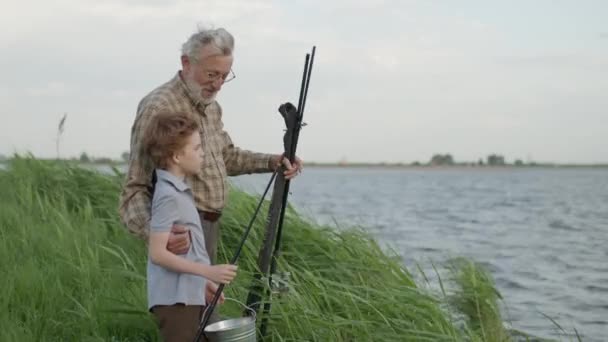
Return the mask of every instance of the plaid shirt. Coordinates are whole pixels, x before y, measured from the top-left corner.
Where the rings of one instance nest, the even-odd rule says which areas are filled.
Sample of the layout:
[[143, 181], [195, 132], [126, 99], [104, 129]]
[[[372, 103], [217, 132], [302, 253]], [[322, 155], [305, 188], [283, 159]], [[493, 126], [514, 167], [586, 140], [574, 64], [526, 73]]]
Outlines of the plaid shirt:
[[206, 105], [194, 101], [186, 85], [182, 80], [179, 71], [173, 79], [154, 90], [140, 101], [131, 133], [131, 151], [128, 171], [121, 195], [119, 212], [123, 223], [133, 233], [143, 238], [148, 237], [150, 216], [150, 205], [152, 189], [152, 177], [154, 166], [150, 158], [142, 152], [142, 137], [152, 116], [164, 111], [176, 112], [180, 111], [189, 113], [200, 119], [202, 130], [202, 146], [205, 153], [202, 169], [198, 175], [186, 178], [186, 182], [192, 189], [197, 209], [205, 211], [219, 212], [224, 208], [228, 194], [227, 177], [241, 174], [269, 172], [271, 155], [243, 150], [235, 146], [227, 132], [223, 130], [222, 113], [220, 105], [216, 102]]

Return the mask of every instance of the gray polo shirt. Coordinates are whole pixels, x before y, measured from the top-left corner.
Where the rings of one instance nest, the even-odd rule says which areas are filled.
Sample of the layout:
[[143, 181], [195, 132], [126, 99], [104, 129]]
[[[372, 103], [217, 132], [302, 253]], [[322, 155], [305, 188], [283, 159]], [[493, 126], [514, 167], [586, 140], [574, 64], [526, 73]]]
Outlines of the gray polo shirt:
[[[192, 191], [183, 180], [164, 170], [156, 169], [157, 180], [151, 206], [150, 232], [169, 232], [174, 223], [190, 228], [191, 246], [187, 253], [179, 256], [198, 263], [211, 264], [205, 246], [204, 237], [199, 215], [195, 206]], [[148, 305], [149, 309], [156, 305], [172, 305], [178, 303], [189, 305], [205, 305], [204, 292], [205, 278], [196, 275], [174, 272], [153, 263], [148, 256], [147, 275]]]

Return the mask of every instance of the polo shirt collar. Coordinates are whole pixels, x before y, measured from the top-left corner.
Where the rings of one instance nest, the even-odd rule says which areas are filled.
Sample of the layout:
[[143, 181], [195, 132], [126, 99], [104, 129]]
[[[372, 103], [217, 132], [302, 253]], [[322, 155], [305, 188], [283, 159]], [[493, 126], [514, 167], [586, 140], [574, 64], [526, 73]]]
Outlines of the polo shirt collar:
[[157, 177], [157, 181], [163, 180], [169, 183], [175, 187], [178, 191], [182, 191], [182, 192], [190, 189], [190, 188], [185, 182], [183, 179], [180, 179], [171, 173], [165, 170], [161, 169], [157, 169], [155, 170]]

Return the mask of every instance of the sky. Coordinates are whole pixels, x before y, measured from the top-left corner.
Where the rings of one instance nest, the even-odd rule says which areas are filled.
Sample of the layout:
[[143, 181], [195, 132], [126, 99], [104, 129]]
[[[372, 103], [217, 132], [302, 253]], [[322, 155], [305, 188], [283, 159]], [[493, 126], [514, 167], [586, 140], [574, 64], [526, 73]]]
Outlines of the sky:
[[[236, 145], [253, 151], [280, 153], [284, 124], [276, 109], [285, 102], [297, 103], [305, 54], [315, 45], [317, 50], [304, 117], [307, 126], [301, 131], [298, 153], [306, 162], [427, 162], [434, 153], [451, 153], [456, 161], [474, 161], [496, 152], [509, 160], [567, 163], [607, 163], [608, 155], [608, 2], [587, 0], [485, 1], [412, 0], [408, 1], [307, 0], [277, 1], [255, 0], [178, 0], [112, 0], [12, 1], [0, 0], [0, 154], [27, 153], [46, 158], [78, 156], [83, 152], [95, 157], [119, 158], [129, 147], [130, 132], [138, 102], [150, 91], [173, 77], [180, 68], [180, 45], [200, 26], [224, 27], [236, 37], [234, 81], [226, 84], [217, 98], [224, 110], [224, 124]], [[65, 112], [67, 117], [57, 150], [57, 125]]]

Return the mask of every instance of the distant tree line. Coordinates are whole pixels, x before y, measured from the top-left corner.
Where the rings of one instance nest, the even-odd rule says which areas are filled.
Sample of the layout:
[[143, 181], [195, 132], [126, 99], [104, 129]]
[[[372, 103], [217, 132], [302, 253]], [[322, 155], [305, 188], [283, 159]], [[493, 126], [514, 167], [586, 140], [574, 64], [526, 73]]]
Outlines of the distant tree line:
[[[451, 154], [434, 154], [426, 165], [433, 166], [459, 166], [457, 165], [466, 166], [502, 166], [509, 165], [505, 160], [504, 156], [499, 154], [491, 154], [486, 157], [485, 160], [482, 158], [475, 162], [456, 162]], [[522, 160], [518, 159], [512, 165], [518, 166], [522, 166], [526, 165]], [[411, 165], [424, 165], [418, 162], [415, 162]], [[533, 163], [529, 165], [535, 165]]]
[[80, 158], [71, 158], [72, 160], [76, 160], [82, 163], [93, 163], [106, 164], [111, 163], [109, 164], [116, 163], [125, 163], [129, 161], [129, 159], [130, 153], [125, 151], [121, 155], [121, 156], [120, 160], [117, 160], [106, 157], [93, 157], [86, 153], [87, 152], [82, 152], [79, 157]]

